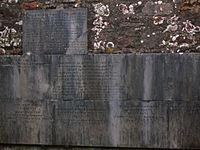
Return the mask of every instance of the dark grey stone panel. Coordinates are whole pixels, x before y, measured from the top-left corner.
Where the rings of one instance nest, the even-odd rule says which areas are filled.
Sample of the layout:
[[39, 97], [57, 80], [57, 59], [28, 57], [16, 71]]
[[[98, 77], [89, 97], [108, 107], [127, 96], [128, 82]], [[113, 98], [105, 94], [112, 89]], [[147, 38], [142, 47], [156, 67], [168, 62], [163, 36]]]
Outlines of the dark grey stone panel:
[[72, 9], [56, 10], [36, 10], [26, 11], [24, 16], [23, 23], [23, 53], [29, 52], [39, 54], [83, 54], [87, 53], [87, 9], [83, 8], [70, 8]]
[[3, 86], [0, 87], [1, 92], [5, 92], [0, 98], [0, 143], [23, 144], [67, 145], [119, 147], [165, 148], [200, 148], [200, 130], [199, 126], [200, 122], [200, 103], [199, 99], [200, 91], [199, 87], [200, 61], [200, 54], [181, 55], [171, 54], [140, 54], [132, 55], [69, 55], [63, 56], [59, 55], [49, 56], [43, 56], [25, 55], [20, 58], [10, 62], [6, 59], [0, 66], [1, 71], [0, 80]]
[[199, 139], [200, 128], [199, 124], [200, 108], [200, 102], [198, 101], [192, 101], [194, 102], [188, 101], [176, 101], [169, 103], [169, 132], [169, 139], [170, 147], [176, 147], [193, 148], [199, 149], [200, 137]]

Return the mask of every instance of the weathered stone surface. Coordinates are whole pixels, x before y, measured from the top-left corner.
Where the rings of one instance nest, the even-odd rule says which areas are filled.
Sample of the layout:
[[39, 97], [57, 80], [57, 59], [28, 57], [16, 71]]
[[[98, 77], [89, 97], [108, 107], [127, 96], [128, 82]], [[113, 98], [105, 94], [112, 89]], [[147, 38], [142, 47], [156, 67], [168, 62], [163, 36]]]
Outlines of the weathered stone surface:
[[165, 148], [200, 148], [200, 130], [199, 126], [200, 122], [200, 100], [199, 78], [200, 54], [186, 54], [182, 55], [174, 54], [132, 54], [130, 55], [64, 55], [44, 56], [24, 55], [20, 58], [3, 57], [0, 67], [1, 71], [0, 79], [1, 83], [0, 89], [1, 93], [0, 102], [0, 143], [19, 144], [66, 145], [120, 147]]
[[39, 54], [83, 54], [87, 53], [87, 9], [82, 8], [76, 9], [70, 8], [72, 9], [56, 10], [41, 10], [33, 11], [35, 10], [25, 12], [23, 22], [24, 20], [23, 31], [23, 49], [25, 53], [28, 52]]

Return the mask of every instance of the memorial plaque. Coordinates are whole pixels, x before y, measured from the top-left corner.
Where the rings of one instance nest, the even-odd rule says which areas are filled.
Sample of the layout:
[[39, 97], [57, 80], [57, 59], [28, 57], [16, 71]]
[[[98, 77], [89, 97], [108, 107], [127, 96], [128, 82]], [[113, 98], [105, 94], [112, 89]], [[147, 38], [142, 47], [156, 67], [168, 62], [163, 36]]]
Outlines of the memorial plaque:
[[26, 11], [24, 16], [23, 23], [23, 53], [29, 52], [37, 54], [83, 54], [87, 53], [87, 9], [83, 8], [69, 8], [71, 9], [55, 10], [36, 10]]
[[126, 147], [132, 148], [136, 147], [145, 148], [200, 148], [200, 130], [199, 126], [200, 122], [200, 100], [199, 102], [200, 92], [199, 88], [200, 84], [199, 76], [200, 72], [198, 65], [200, 65], [199, 54], [180, 55], [160, 54], [144, 54], [136, 55], [132, 54], [130, 55], [42, 55], [25, 55], [18, 59], [2, 57], [0, 67], [1, 73], [0, 77], [1, 85], [0, 90], [2, 93], [0, 97], [0, 143], [18, 144], [61, 145], [68, 146], [72, 145], [79, 146]]

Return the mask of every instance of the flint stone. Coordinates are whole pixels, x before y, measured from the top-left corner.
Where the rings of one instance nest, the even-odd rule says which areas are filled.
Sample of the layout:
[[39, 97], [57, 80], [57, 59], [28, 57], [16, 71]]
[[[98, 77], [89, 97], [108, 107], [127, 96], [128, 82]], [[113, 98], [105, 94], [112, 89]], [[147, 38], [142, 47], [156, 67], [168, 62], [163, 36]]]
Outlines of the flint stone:
[[172, 13], [173, 11], [173, 5], [170, 3], [164, 3], [158, 4], [158, 1], [157, 3], [152, 1], [148, 1], [143, 8], [142, 11], [144, 15], [168, 15]]

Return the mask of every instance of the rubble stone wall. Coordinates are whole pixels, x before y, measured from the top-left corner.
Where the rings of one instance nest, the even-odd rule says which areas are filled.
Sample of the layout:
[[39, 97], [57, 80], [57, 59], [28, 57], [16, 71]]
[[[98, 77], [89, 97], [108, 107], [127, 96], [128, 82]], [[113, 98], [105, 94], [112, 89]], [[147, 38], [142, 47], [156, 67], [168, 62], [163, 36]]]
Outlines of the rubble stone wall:
[[143, 52], [169, 52], [173, 53], [192, 52], [196, 52], [200, 51], [200, 0], [132, 0], [1, 0], [0, 5], [0, 54], [22, 54], [22, 30], [23, 20], [22, 20], [24, 11], [35, 9], [61, 9], [69, 7], [84, 7], [88, 8], [89, 16], [88, 18], [89, 52], [96, 53], [120, 53]]

